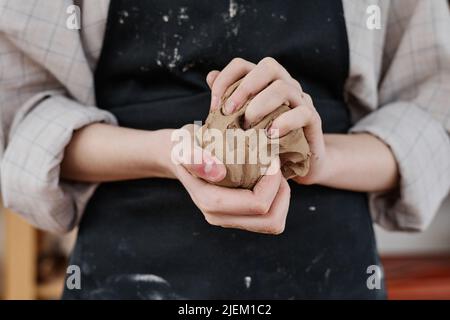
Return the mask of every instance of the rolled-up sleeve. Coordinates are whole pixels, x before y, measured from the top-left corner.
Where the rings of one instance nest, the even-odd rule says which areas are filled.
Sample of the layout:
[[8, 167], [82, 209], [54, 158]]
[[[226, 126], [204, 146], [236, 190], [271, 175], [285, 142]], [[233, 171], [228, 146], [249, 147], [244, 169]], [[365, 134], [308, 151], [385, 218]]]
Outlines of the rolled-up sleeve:
[[442, 125], [426, 112], [419, 107], [406, 103], [400, 102], [388, 105], [364, 118], [352, 128], [351, 132], [369, 132], [384, 141], [391, 149], [397, 161], [401, 178], [399, 189], [384, 193], [370, 193], [369, 197], [372, 215], [375, 222], [388, 229], [413, 230], [422, 230], [428, 226], [449, 190], [450, 181], [450, 143], [449, 138]]
[[[94, 106], [95, 102], [93, 71], [86, 58], [87, 50], [82, 41], [80, 31], [66, 28], [67, 7], [75, 3], [71, 0], [57, 1], [36, 0], [32, 1], [8, 1], [0, 0], [0, 185], [3, 205], [11, 209], [39, 228], [49, 231], [61, 233], [71, 230], [79, 222], [86, 204], [97, 185], [63, 180], [60, 176], [60, 165], [64, 155], [65, 148], [70, 141], [74, 131], [90, 124], [100, 122], [115, 124], [116, 120], [112, 114]], [[101, 41], [101, 36], [96, 37]]]
[[95, 122], [104, 122], [114, 124], [115, 120], [111, 114], [95, 107], [85, 106], [63, 96], [57, 92], [41, 92], [29, 100], [15, 116], [8, 139], [8, 143], [1, 164], [1, 188], [4, 205], [21, 214], [30, 222], [40, 228], [55, 232], [65, 232], [73, 228], [78, 222], [87, 201], [97, 185], [61, 180], [60, 175], [60, 164], [63, 158], [64, 150], [71, 139], [73, 132], [82, 127]]
[[[428, 226], [450, 189], [450, 142], [449, 138], [450, 124], [450, 22], [448, 6], [446, 1], [415, 1], [413, 5], [406, 6], [412, 12], [405, 12], [401, 2], [392, 2], [386, 35], [386, 45], [383, 58], [383, 70], [378, 93], [379, 108], [356, 123], [350, 132], [368, 132], [378, 137], [390, 147], [397, 161], [400, 174], [400, 184], [398, 189], [387, 192], [370, 194], [370, 206], [374, 220], [387, 229], [414, 230], [423, 230]], [[395, 41], [389, 37], [396, 37]]]

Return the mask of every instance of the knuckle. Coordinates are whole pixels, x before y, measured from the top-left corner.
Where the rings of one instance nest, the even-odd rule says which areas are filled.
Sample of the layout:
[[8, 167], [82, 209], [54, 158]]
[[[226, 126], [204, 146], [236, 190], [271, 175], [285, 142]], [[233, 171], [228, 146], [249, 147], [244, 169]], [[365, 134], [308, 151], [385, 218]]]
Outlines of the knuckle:
[[196, 203], [198, 207], [205, 215], [210, 212], [208, 205], [203, 201], [202, 200], [198, 200], [200, 201], [196, 201], [198, 202]]
[[279, 63], [272, 57], [264, 57], [261, 61], [261, 63], [268, 65], [276, 65]]
[[306, 93], [303, 93], [303, 99], [305, 103], [305, 104], [312, 105], [313, 103], [312, 99], [310, 95]]
[[285, 229], [285, 220], [283, 219], [276, 219], [272, 224], [270, 230], [271, 233], [275, 235], [279, 235], [283, 233]]
[[292, 90], [292, 86], [289, 86], [285, 81], [281, 80], [278, 79], [273, 82], [272, 85], [273, 92], [277, 99], [281, 100], [285, 100], [289, 95], [290, 90]]
[[246, 61], [242, 58], [240, 57], [236, 57], [232, 59], [230, 63], [231, 64], [236, 65], [244, 63]]
[[302, 87], [300, 83], [300, 82], [295, 79], [292, 79], [293, 86], [302, 91]]
[[223, 204], [223, 202], [221, 198], [217, 196], [213, 195], [210, 195], [206, 197], [205, 198], [202, 202], [204, 208], [206, 212], [211, 213], [217, 212], [222, 206]]
[[204, 213], [204, 217], [207, 223], [214, 226], [219, 226], [218, 222], [214, 217], [213, 215], [206, 213]]
[[253, 214], [258, 215], [264, 215], [268, 213], [270, 209], [270, 203], [269, 203], [266, 201], [258, 201], [252, 206], [251, 210]]
[[280, 235], [284, 232], [285, 228], [285, 226], [283, 225], [279, 227], [277, 227], [273, 230], [273, 234], [276, 235]]
[[288, 89], [288, 87], [286, 83], [283, 80], [277, 79], [272, 84], [274, 90], [279, 94], [285, 95], [285, 93]]
[[315, 122], [316, 120], [317, 124], [322, 125], [322, 120], [319, 113], [316, 111], [314, 113]]
[[266, 67], [268, 69], [274, 72], [278, 72], [279, 71], [281, 67], [280, 65], [274, 58], [270, 57], [266, 57], [262, 59], [260, 63]]
[[202, 212], [209, 213], [215, 212], [217, 207], [218, 207], [217, 204], [219, 201], [216, 197], [212, 196], [208, 197], [202, 197], [198, 202], [198, 206]]
[[220, 96], [224, 93], [225, 89], [222, 79], [218, 79], [221, 77], [218, 77], [214, 83], [211, 89], [213, 95]]
[[305, 109], [304, 107], [305, 113], [305, 114], [310, 120], [311, 121], [316, 121], [318, 117], [319, 119], [320, 117], [318, 113], [315, 109], [315, 108], [310, 105], [306, 105]]
[[310, 110], [311, 120], [316, 123], [321, 124], [322, 120], [319, 113], [317, 111], [314, 107], [311, 107]]
[[247, 84], [247, 82], [243, 81], [236, 90], [234, 94], [233, 93], [233, 98], [236, 100], [244, 100], [248, 97], [253, 95], [254, 91], [253, 93], [254, 89], [252, 87]]
[[310, 119], [312, 116], [312, 110], [307, 106], [302, 106], [302, 109], [301, 107], [300, 111], [305, 119], [306, 120]]

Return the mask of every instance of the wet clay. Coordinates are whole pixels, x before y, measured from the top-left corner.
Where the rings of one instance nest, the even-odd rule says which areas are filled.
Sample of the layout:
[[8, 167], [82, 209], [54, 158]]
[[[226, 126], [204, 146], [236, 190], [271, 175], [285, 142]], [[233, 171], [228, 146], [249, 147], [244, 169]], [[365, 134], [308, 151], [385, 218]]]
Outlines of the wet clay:
[[[214, 152], [214, 148], [210, 149], [226, 166], [227, 172], [225, 179], [215, 184], [222, 186], [239, 188], [252, 189], [262, 176], [266, 173], [269, 163], [264, 163], [260, 160], [279, 156], [283, 176], [288, 179], [297, 176], [305, 176], [309, 170], [310, 149], [302, 129], [297, 129], [278, 139], [278, 150], [272, 146], [276, 139], [270, 140], [260, 129], [264, 130], [268, 129], [275, 118], [291, 109], [285, 103], [246, 130], [243, 127], [243, 119], [245, 111], [251, 100], [250, 98], [238, 111], [230, 115], [225, 115], [223, 111], [227, 100], [238, 86], [240, 80], [228, 88], [220, 102], [220, 107], [210, 112], [203, 127], [196, 132], [196, 140], [199, 145], [206, 148], [212, 144], [223, 147], [222, 155]], [[226, 149], [227, 147], [229, 152], [238, 149], [244, 147], [245, 161], [230, 161]], [[219, 145], [215, 144], [213, 136], [208, 133], [208, 129], [218, 129], [222, 134], [223, 141]], [[269, 157], [260, 159], [259, 153], [263, 152], [261, 146], [267, 148], [265, 152]], [[229, 128], [236, 138], [228, 139], [225, 133]], [[237, 143], [238, 139], [243, 139], [244, 143]], [[249, 161], [249, 159], [257, 161]]]

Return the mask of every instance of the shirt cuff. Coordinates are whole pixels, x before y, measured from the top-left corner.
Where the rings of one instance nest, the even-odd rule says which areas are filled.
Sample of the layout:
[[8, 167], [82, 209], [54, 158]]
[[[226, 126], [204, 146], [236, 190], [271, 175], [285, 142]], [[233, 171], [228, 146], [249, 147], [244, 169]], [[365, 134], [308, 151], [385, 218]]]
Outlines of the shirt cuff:
[[351, 128], [350, 133], [366, 132], [378, 137], [390, 147], [397, 161], [400, 174], [400, 184], [398, 189], [390, 192], [369, 194], [369, 202], [372, 216], [374, 221], [386, 229], [420, 231], [425, 229], [430, 223], [450, 189], [450, 141], [447, 133], [443, 126], [428, 113], [420, 108], [409, 103], [398, 102], [387, 105], [370, 114], [358, 122]]
[[82, 105], [66, 97], [56, 93], [43, 93], [29, 100], [15, 117], [8, 139], [8, 143], [1, 164], [1, 187], [3, 199], [5, 206], [20, 214], [36, 227], [52, 232], [60, 233], [69, 231], [77, 225], [88, 200], [98, 184], [72, 182], [60, 179], [60, 167], [65, 148], [70, 141], [74, 130], [95, 122], [103, 122], [111, 124], [118, 124], [112, 113], [93, 107]]

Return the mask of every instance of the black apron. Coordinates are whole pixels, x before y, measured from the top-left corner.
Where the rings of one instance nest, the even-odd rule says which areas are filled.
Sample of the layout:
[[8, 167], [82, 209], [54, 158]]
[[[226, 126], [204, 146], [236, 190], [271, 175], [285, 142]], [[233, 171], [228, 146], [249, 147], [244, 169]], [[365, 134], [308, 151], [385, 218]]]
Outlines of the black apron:
[[[144, 179], [102, 184], [89, 201], [80, 226], [77, 243], [70, 262], [81, 267], [82, 290], [65, 290], [64, 298], [199, 299], [239, 299], [258, 298], [281, 299], [318, 298], [384, 298], [384, 290], [368, 290], [366, 283], [368, 266], [379, 264], [366, 194], [315, 186], [302, 186], [291, 182], [291, 203], [284, 233], [278, 236], [267, 235], [217, 227], [208, 224], [178, 181], [163, 179]], [[312, 97], [323, 120], [323, 131], [330, 133], [346, 133], [351, 124], [349, 114], [343, 98], [344, 84], [348, 74], [349, 62], [348, 43], [341, 1], [332, 0], [310, 1], [288, 0], [283, 2], [272, 0], [259, 1], [161, 0], [112, 0], [110, 8], [103, 48], [95, 76], [96, 93], [98, 106], [111, 112], [116, 116], [121, 126], [149, 130], [180, 127], [195, 120], [204, 120], [208, 113], [210, 92], [205, 82], [206, 74], [213, 69], [222, 69], [234, 56], [257, 62], [267, 55], [277, 59]]]

